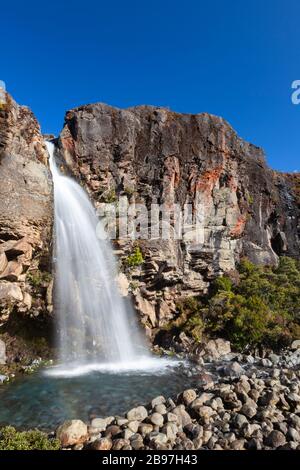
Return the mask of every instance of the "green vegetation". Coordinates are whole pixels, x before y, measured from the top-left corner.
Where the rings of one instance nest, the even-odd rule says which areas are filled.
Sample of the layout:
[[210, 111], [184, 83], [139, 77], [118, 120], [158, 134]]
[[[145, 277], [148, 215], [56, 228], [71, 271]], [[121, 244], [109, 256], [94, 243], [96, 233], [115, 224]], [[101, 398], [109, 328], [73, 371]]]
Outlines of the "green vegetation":
[[32, 286], [36, 288], [48, 285], [52, 278], [52, 276], [49, 272], [36, 270], [37, 271], [29, 271], [27, 274], [26, 279]]
[[124, 260], [124, 264], [128, 267], [135, 267], [140, 265], [143, 264], [144, 260], [142, 252], [140, 248], [139, 246], [135, 247], [134, 252], [130, 255]]
[[117, 197], [115, 189], [111, 189], [107, 191], [104, 191], [100, 196], [102, 202], [109, 203], [114, 203], [117, 201]]
[[55, 439], [49, 439], [47, 435], [39, 430], [35, 430], [18, 432], [14, 427], [8, 426], [0, 429], [0, 450], [60, 450], [60, 444], [59, 440]]
[[239, 267], [239, 282], [235, 284], [228, 276], [219, 277], [213, 284], [210, 296], [206, 299], [187, 299], [178, 304], [179, 316], [169, 327], [179, 327], [196, 340], [200, 342], [203, 334], [223, 336], [230, 340], [236, 348], [241, 349], [247, 346], [264, 345], [274, 347], [286, 345], [292, 340], [300, 338], [300, 263], [293, 259], [282, 256], [278, 267], [264, 267], [254, 265], [247, 260], [242, 261]]

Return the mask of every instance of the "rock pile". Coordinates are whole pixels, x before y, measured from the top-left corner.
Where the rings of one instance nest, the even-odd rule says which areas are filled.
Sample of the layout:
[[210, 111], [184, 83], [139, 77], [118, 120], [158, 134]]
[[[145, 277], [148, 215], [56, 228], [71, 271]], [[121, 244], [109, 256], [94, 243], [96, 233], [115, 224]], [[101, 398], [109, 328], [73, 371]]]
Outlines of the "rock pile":
[[277, 449], [300, 450], [300, 370], [272, 368], [265, 369], [264, 374], [260, 376], [254, 372], [245, 374], [239, 364], [232, 362], [228, 367], [228, 375], [217, 383], [209, 382], [201, 388], [185, 390], [174, 399], [158, 396], [145, 406], [138, 406], [128, 411], [125, 415], [103, 418], [95, 418], [87, 425], [77, 420], [65, 422], [57, 431], [57, 437], [60, 438], [63, 446], [77, 449], [106, 450], [149, 450], [153, 449], [172, 450], [244, 450]]

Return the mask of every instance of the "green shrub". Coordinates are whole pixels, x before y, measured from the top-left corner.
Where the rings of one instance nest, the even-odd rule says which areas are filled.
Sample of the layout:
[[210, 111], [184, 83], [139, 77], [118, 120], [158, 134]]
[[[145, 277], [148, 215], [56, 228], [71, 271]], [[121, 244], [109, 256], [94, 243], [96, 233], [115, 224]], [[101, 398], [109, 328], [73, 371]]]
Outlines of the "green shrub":
[[55, 439], [49, 439], [46, 434], [38, 430], [34, 430], [18, 432], [15, 428], [11, 426], [7, 426], [0, 430], [0, 450], [56, 450], [60, 449], [60, 444], [59, 440]]
[[135, 267], [140, 265], [143, 264], [144, 260], [143, 255], [140, 248], [138, 247], [137, 246], [134, 250], [134, 252], [126, 258], [124, 262], [126, 266], [131, 267]]
[[178, 306], [179, 316], [174, 324], [181, 327], [188, 334], [198, 341], [203, 334], [213, 334], [227, 337], [236, 348], [242, 349], [246, 346], [266, 345], [273, 347], [285, 345], [295, 339], [300, 339], [300, 265], [298, 261], [285, 257], [281, 257], [278, 267], [270, 267], [256, 266], [246, 259], [242, 261], [239, 267], [240, 278], [238, 284], [234, 285], [226, 275], [215, 280], [212, 287], [210, 296], [201, 300], [193, 298], [185, 300], [182, 304]]

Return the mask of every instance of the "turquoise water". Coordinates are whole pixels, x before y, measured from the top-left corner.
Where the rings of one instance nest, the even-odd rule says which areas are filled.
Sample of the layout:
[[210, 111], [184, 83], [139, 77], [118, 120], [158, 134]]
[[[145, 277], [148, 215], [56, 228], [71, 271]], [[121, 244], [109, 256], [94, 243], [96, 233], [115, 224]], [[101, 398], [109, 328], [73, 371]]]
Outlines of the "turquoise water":
[[81, 419], [86, 421], [94, 417], [102, 417], [122, 414], [134, 406], [146, 403], [158, 395], [163, 395], [167, 398], [175, 395], [187, 387], [197, 385], [197, 377], [188, 378], [182, 366], [165, 367], [160, 371], [142, 371], [114, 372], [92, 371], [86, 374], [72, 377], [49, 376], [41, 371], [29, 376], [20, 377], [10, 384], [0, 386], [0, 425], [10, 424], [23, 429], [36, 427], [46, 430], [53, 430], [66, 419]]

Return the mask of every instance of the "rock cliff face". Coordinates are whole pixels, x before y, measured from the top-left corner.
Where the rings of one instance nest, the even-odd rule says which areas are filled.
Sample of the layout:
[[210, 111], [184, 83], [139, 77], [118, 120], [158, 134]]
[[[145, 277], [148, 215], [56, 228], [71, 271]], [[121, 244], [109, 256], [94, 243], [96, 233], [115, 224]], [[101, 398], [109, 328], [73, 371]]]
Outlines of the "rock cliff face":
[[[237, 263], [242, 256], [248, 256], [254, 263], [275, 264], [279, 255], [299, 256], [299, 210], [290, 179], [269, 169], [265, 162], [262, 150], [242, 140], [224, 119], [206, 114], [192, 115], [174, 113], [166, 109], [144, 106], [122, 110], [102, 104], [96, 104], [79, 107], [66, 113], [65, 125], [58, 140], [59, 152], [69, 169], [86, 188], [97, 206], [104, 202], [114, 202], [118, 196], [127, 197], [129, 203], [138, 202], [149, 206], [154, 202], [171, 206], [175, 202], [182, 207], [186, 204], [201, 205], [203, 212], [201, 223], [203, 238], [200, 243], [192, 240], [119, 240], [115, 242], [116, 250], [128, 279], [128, 284], [142, 317], [142, 321], [150, 334], [158, 327], [166, 325], [176, 314], [176, 299], [206, 292], [211, 280], [218, 274], [234, 270]], [[127, 261], [137, 246], [142, 251], [144, 262], [133, 268], [129, 268]], [[122, 287], [126, 286], [126, 280], [122, 279]]]
[[51, 252], [52, 214], [52, 183], [47, 164], [47, 155], [39, 125], [29, 108], [18, 106], [8, 94], [6, 102], [0, 109], [0, 322], [1, 332], [5, 331], [8, 325], [15, 315], [21, 322], [21, 318], [39, 318], [51, 309], [51, 305], [47, 305], [47, 288], [49, 293], [49, 284], [51, 277], [51, 271], [49, 254]]

